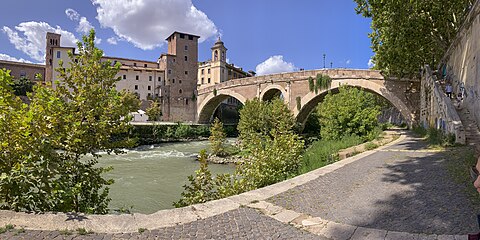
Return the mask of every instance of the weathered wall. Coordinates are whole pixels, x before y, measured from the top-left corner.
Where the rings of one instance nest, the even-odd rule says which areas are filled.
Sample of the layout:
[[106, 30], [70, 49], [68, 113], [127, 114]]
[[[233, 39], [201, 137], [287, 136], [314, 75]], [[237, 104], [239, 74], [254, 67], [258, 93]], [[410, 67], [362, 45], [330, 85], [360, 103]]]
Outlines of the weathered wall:
[[[442, 62], [446, 64], [445, 76], [447, 80], [452, 82], [455, 94], [463, 93], [463, 107], [466, 107], [475, 118], [477, 123], [480, 123], [480, 94], [480, 41], [480, 1], [476, 1], [467, 17], [465, 22], [460, 29], [455, 40], [448, 50]], [[440, 65], [439, 72], [444, 75], [443, 65]]]
[[10, 75], [14, 77], [15, 78], [19, 78], [23, 76], [27, 77], [30, 81], [35, 81], [35, 75], [38, 73], [45, 77], [45, 65], [33, 64], [16, 62], [6, 61], [0, 60], [0, 69], [4, 69], [11, 70]]

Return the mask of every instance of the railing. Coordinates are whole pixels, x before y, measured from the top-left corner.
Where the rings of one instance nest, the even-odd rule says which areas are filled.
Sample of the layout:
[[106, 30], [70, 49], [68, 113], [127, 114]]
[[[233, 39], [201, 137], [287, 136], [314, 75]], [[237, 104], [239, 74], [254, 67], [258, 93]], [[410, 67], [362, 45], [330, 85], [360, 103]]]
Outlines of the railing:
[[198, 90], [198, 95], [209, 93], [216, 89], [218, 90], [223, 88], [235, 86], [240, 86], [255, 85], [260, 83], [271, 82], [279, 82], [290, 81], [303, 80], [309, 77], [314, 77], [318, 74], [325, 74], [329, 76], [333, 79], [343, 79], [347, 78], [362, 79], [375, 79], [384, 80], [383, 76], [381, 75], [379, 71], [366, 70], [350, 69], [322, 69], [320, 70], [311, 70], [287, 73], [283, 73], [259, 76], [245, 78], [235, 79], [227, 81], [217, 84], [213, 86], [206, 87]]
[[[421, 94], [421, 108], [422, 113], [421, 120], [425, 126], [426, 125], [440, 129], [447, 133], [455, 135], [455, 143], [465, 144], [465, 130], [458, 114], [451, 100], [446, 96], [437, 82], [436, 78], [432, 73], [430, 68], [427, 64], [422, 77]], [[433, 126], [431, 126], [433, 122]]]

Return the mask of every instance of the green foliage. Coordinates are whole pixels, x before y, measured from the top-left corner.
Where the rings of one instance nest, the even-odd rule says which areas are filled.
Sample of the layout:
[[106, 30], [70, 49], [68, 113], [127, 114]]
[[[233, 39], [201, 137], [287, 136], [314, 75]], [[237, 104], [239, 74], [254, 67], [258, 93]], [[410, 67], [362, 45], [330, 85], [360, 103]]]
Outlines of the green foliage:
[[162, 115], [162, 113], [160, 105], [157, 101], [152, 101], [149, 108], [146, 109], [146, 113], [148, 116], [148, 121], [159, 121]]
[[376, 144], [372, 142], [369, 142], [365, 144], [365, 150], [372, 150], [378, 147], [378, 144]]
[[188, 176], [189, 184], [184, 186], [185, 191], [181, 193], [182, 198], [177, 202], [173, 203], [175, 207], [181, 207], [190, 205], [198, 203], [203, 203], [212, 200], [217, 199], [217, 194], [215, 190], [215, 183], [211, 173], [208, 167], [206, 151], [202, 150], [199, 155], [200, 169], [196, 170], [194, 175]]
[[143, 233], [149, 229], [143, 228], [139, 228], [138, 231], [138, 233], [141, 233], [139, 234]]
[[201, 152], [200, 157], [201, 167], [196, 172], [196, 176], [189, 176], [190, 185], [184, 186], [185, 190], [179, 202], [173, 203], [177, 207], [186, 206], [191, 204], [200, 203], [241, 193], [275, 183], [286, 179], [297, 174], [300, 164], [300, 154], [303, 149], [303, 142], [293, 131], [295, 124], [292, 114], [282, 100], [276, 99], [268, 102], [264, 102], [254, 99], [247, 102], [240, 112], [241, 117], [238, 127], [240, 134], [241, 148], [246, 154], [246, 158], [242, 164], [238, 165], [234, 174], [221, 174], [213, 178], [207, 166], [205, 152]]
[[332, 79], [327, 75], [317, 74], [315, 84], [315, 90], [314, 88], [316, 95], [318, 92], [318, 90], [322, 90], [327, 89], [330, 87]]
[[179, 124], [175, 131], [175, 137], [178, 139], [185, 139], [190, 137], [195, 136], [195, 131], [190, 125], [180, 124]]
[[338, 94], [329, 93], [325, 98], [318, 108], [318, 113], [320, 117], [321, 126], [321, 137], [326, 140], [339, 139], [345, 136], [355, 135], [369, 138], [369, 136], [378, 124], [377, 116], [381, 113], [378, 105], [376, 105], [376, 100], [374, 95], [370, 93], [351, 87], [340, 87]]
[[317, 111], [313, 111], [308, 117], [306, 123], [305, 121], [305, 126], [302, 133], [307, 134], [310, 136], [316, 136], [316, 137], [320, 136], [320, 131], [321, 127], [319, 117], [319, 115]]
[[11, 85], [14, 91], [14, 94], [18, 96], [27, 96], [27, 93], [32, 92], [33, 90], [34, 83], [29, 79], [25, 77], [22, 77], [18, 79], [14, 79], [13, 83]]
[[217, 90], [216, 87], [213, 91], [214, 96], [217, 96]]
[[195, 128], [195, 132], [196, 136], [205, 137], [209, 137], [211, 133], [210, 132], [210, 128], [209, 126], [205, 126], [201, 125], [203, 126], [198, 126]]
[[311, 77], [308, 78], [309, 87], [309, 91], [312, 92], [313, 92], [315, 88], [315, 84], [313, 78]]
[[223, 125], [218, 118], [215, 118], [214, 122], [211, 128], [211, 134], [209, 138], [210, 144], [210, 148], [213, 154], [218, 155], [216, 156], [221, 156], [225, 155], [225, 149], [224, 145], [226, 140], [226, 135], [224, 132]]
[[307, 148], [301, 159], [301, 164], [300, 173], [302, 174], [316, 169], [325, 166], [334, 162], [338, 161], [338, 154], [339, 150], [343, 149], [360, 144], [364, 140], [357, 136], [346, 136], [339, 140], [320, 140], [315, 142]]
[[301, 109], [301, 98], [302, 97], [298, 96], [296, 98], [296, 107], [299, 112]]
[[404, 76], [411, 77], [417, 76], [421, 67], [425, 64], [432, 66], [436, 66], [439, 62], [454, 39], [458, 30], [465, 18], [467, 11], [474, 1], [470, 0], [454, 0], [446, 2], [442, 0], [422, 0], [400, 1], [366, 0], [354, 0], [357, 4], [356, 12], [372, 20], [371, 26], [372, 32], [368, 35], [371, 38], [372, 48], [375, 53], [373, 60], [375, 64], [375, 69], [381, 70], [388, 75]]
[[69, 68], [64, 68], [61, 61], [59, 72], [61, 81], [57, 81], [54, 89], [39, 85], [34, 87], [30, 105], [23, 104], [19, 98], [15, 97], [10, 86], [11, 78], [7, 72], [0, 71], [0, 144], [0, 208], [13, 210], [103, 213], [108, 212], [108, 187], [114, 180], [102, 179], [102, 174], [112, 169], [95, 167], [99, 157], [97, 151], [105, 151], [109, 153], [120, 153], [116, 148], [133, 145], [130, 138], [113, 138], [128, 132], [130, 118], [127, 114], [138, 107], [129, 102], [129, 94], [115, 91], [115, 84], [118, 80], [115, 76], [119, 69], [119, 64], [114, 66], [108, 61], [101, 61], [104, 52], [94, 47], [95, 34], [92, 30], [89, 36], [85, 36], [82, 43], [77, 43], [78, 55], [69, 54], [71, 60]]

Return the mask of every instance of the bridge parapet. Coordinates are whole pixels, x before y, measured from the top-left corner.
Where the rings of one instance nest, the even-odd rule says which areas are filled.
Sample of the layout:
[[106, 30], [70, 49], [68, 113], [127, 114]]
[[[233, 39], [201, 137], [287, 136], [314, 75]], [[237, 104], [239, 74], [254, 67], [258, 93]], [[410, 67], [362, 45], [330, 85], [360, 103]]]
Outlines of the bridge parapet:
[[258, 76], [238, 79], [231, 80], [227, 81], [211, 86], [197, 90], [199, 95], [204, 94], [211, 92], [215, 89], [219, 90], [225, 88], [235, 86], [240, 86], [253, 85], [268, 82], [274, 83], [275, 82], [282, 82], [299, 80], [303, 80], [309, 77], [315, 78], [317, 74], [322, 74], [330, 76], [333, 79], [367, 79], [384, 80], [384, 78], [379, 71], [368, 70], [352, 69], [321, 69], [317, 70], [310, 70], [286, 73], [282, 73]]

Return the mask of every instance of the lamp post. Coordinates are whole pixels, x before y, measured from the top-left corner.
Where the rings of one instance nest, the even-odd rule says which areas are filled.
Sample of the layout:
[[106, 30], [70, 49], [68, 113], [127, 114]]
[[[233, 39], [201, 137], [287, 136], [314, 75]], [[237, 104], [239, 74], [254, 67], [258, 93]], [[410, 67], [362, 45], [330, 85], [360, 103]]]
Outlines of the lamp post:
[[325, 69], [326, 68], [325, 63], [326, 55], [324, 52], [323, 57], [323, 68]]

